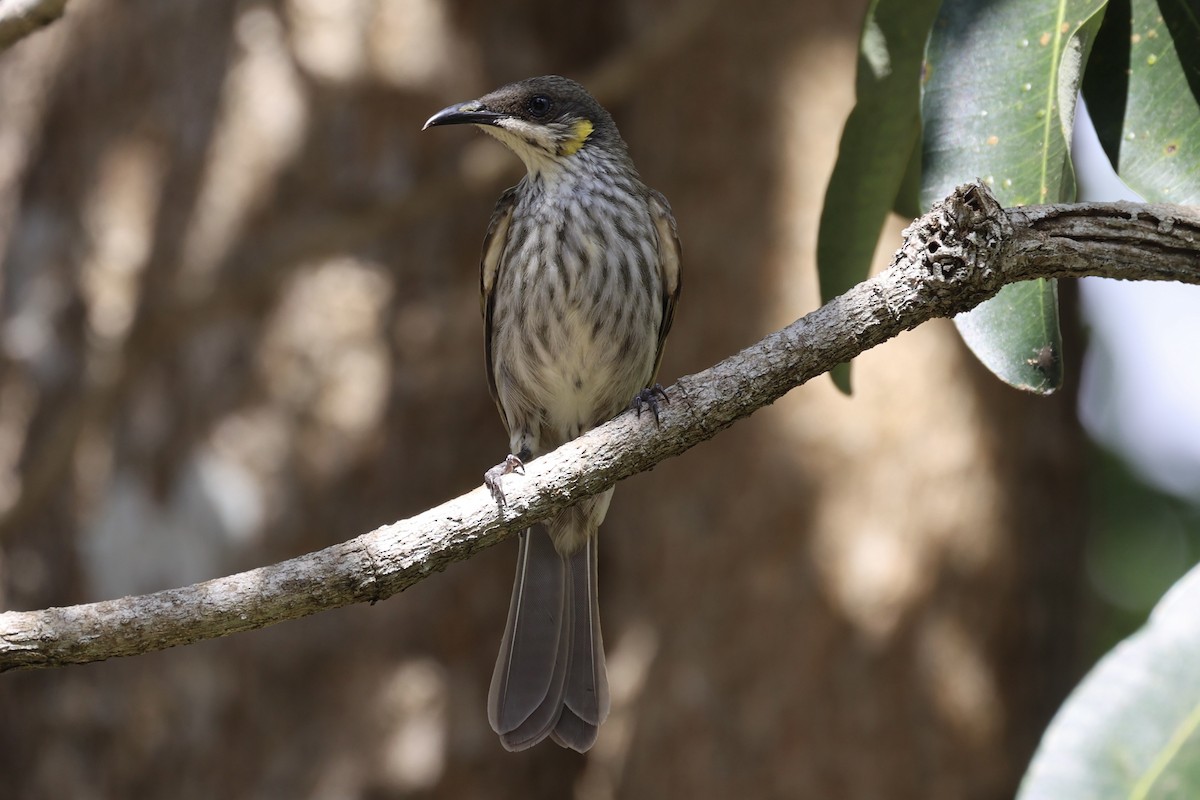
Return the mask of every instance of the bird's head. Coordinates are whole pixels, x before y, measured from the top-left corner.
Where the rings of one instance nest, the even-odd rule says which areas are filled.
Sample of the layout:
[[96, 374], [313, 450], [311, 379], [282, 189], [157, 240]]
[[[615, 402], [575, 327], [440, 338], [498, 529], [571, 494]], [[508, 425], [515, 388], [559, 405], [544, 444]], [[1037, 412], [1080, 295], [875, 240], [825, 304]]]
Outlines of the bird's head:
[[558, 76], [542, 76], [506, 85], [478, 99], [451, 106], [433, 115], [422, 129], [449, 124], [473, 124], [500, 140], [524, 161], [530, 173], [537, 174], [548, 169], [570, 168], [578, 158], [601, 151], [610, 156], [624, 157], [625, 147], [608, 112], [578, 82]]

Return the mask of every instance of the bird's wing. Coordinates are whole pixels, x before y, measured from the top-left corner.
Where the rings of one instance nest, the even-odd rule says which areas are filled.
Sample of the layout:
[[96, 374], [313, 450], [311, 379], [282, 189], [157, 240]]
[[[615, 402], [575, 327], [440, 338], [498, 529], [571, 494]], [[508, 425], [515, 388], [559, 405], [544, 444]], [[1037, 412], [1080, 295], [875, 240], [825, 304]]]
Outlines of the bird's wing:
[[663, 294], [662, 299], [663, 313], [658, 335], [658, 341], [652, 382], [657, 374], [662, 359], [664, 343], [672, 324], [675, 308], [681, 289], [682, 272], [681, 267], [681, 249], [677, 233], [677, 226], [668, 202], [662, 194], [650, 189], [649, 207], [658, 236], [659, 268]]
[[481, 294], [481, 309], [485, 323], [485, 351], [487, 378], [490, 392], [494, 400], [499, 403], [492, 352], [493, 314], [495, 298], [494, 292], [499, 272], [503, 264], [509, 229], [517, 197], [517, 186], [505, 191], [498, 200], [485, 236], [481, 260], [480, 286]]

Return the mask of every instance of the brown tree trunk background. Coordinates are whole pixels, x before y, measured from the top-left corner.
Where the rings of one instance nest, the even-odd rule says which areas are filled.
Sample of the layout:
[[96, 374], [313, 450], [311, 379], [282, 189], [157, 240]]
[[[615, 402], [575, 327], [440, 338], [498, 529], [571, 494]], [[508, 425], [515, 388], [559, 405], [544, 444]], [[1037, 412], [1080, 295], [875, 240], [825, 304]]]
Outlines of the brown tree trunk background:
[[[523, 76], [558, 71], [585, 80], [615, 115], [646, 180], [671, 198], [684, 247], [686, 283], [662, 373], [666, 380], [703, 368], [816, 305], [813, 258], [818, 211], [852, 93], [855, 43], [865, 2], [707, 1], [587, 3], [378, 0], [261, 2], [76, 0], [65, 19], [0, 56], [0, 324], [0, 609], [59, 605], [173, 586], [296, 555], [412, 513], [474, 486], [506, 446], [483, 376], [476, 259], [492, 202], [520, 174], [517, 160], [470, 131], [418, 132], [432, 111]], [[767, 797], [1010, 798], [1041, 731], [1075, 676], [1082, 510], [1079, 433], [1070, 392], [1046, 400], [1018, 394], [982, 373], [944, 322], [921, 328], [859, 359], [851, 400], [820, 380], [684, 456], [621, 485], [603, 532], [601, 589], [615, 710], [588, 757], [545, 746], [518, 755], [504, 753], [485, 722], [484, 702], [511, 586], [514, 548], [498, 547], [379, 606], [351, 608], [233, 638], [117, 662], [0, 677], [0, 794], [16, 798]]]

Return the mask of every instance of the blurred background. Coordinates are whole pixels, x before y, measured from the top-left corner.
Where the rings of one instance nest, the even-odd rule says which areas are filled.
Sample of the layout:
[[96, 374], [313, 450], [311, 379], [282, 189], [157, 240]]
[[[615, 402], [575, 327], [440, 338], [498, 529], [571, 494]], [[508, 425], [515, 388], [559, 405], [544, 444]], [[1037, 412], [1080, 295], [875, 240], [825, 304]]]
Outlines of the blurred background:
[[[637, 0], [492, 4], [477, 0], [72, 1], [66, 18], [0, 55], [0, 609], [33, 609], [155, 591], [266, 564], [344, 540], [472, 489], [507, 446], [485, 383], [477, 290], [479, 248], [494, 201], [522, 173], [518, 159], [470, 129], [419, 133], [430, 113], [514, 79], [556, 71], [584, 81], [615, 116], [646, 181], [672, 200], [684, 248], [685, 288], [661, 374], [664, 383], [707, 367], [816, 306], [814, 255], [818, 213], [852, 95], [856, 42], [866, 0]], [[348, 608], [219, 641], [109, 663], [0, 676], [0, 793], [6, 798], [652, 798], [670, 797], [1009, 798], [1047, 721], [1090, 662], [1140, 621], [1165, 587], [1200, 555], [1194, 451], [1149, 489], [1157, 458], [1113, 454], [1147, 438], [1131, 419], [1117, 335], [1092, 337], [1084, 414], [1104, 450], [1086, 437], [1077, 411], [1084, 337], [1075, 287], [1065, 286], [1069, 386], [1049, 400], [1019, 394], [984, 373], [945, 320], [925, 325], [857, 360], [853, 399], [818, 379], [702, 446], [620, 485], [602, 536], [601, 593], [613, 695], [613, 714], [587, 757], [549, 746], [509, 755], [488, 728], [483, 707], [511, 587], [515, 542], [492, 549], [376, 606]], [[1133, 360], [1145, 368], [1163, 350], [1137, 338]], [[1149, 368], [1165, 385], [1197, 366]], [[886, 264], [903, 221], [894, 220], [877, 259]]]

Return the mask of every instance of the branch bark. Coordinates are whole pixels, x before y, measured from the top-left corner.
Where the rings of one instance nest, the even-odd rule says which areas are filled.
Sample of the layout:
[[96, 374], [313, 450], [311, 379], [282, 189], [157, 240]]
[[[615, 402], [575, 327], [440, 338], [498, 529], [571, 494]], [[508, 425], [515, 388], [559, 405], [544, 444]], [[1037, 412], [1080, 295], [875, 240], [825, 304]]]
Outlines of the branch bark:
[[909, 227], [891, 267], [781, 330], [703, 372], [677, 380], [658, 426], [627, 413], [527, 465], [525, 475], [506, 478], [507, 507], [500, 509], [482, 487], [407, 520], [384, 526], [347, 542], [274, 565], [177, 589], [70, 607], [0, 613], [0, 671], [52, 667], [144, 653], [256, 628], [353, 603], [382, 600], [550, 515], [712, 437], [797, 386], [925, 321], [966, 311], [994, 295], [1005, 284], [1038, 277], [1101, 277], [1200, 283], [1200, 208], [1122, 203], [1031, 206], [1004, 210], [981, 184], [964, 185]]
[[67, 0], [0, 0], [0, 52], [26, 36], [60, 18], [64, 12]]

